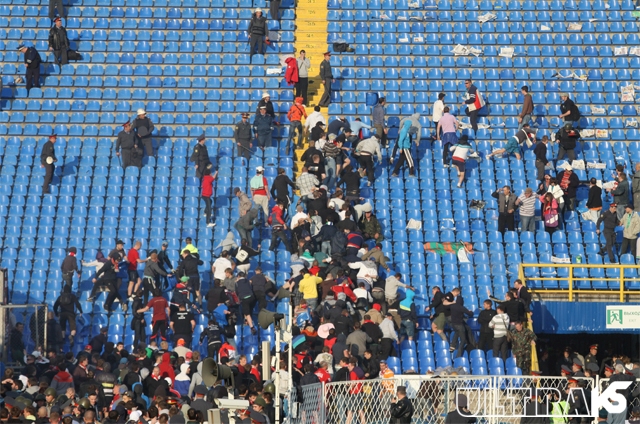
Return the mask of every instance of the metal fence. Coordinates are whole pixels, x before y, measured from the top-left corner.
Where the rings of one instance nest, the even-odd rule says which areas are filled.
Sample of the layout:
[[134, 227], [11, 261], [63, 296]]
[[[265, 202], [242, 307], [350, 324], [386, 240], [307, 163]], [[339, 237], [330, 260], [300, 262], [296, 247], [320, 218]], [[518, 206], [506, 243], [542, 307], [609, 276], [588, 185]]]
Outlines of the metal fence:
[[[577, 388], [569, 388], [567, 378], [557, 377], [508, 376], [456, 376], [434, 377], [419, 375], [402, 375], [389, 379], [365, 380], [312, 385], [299, 388], [292, 396], [292, 412], [288, 422], [295, 423], [363, 424], [387, 424], [391, 418], [391, 402], [399, 385], [407, 388], [407, 395], [414, 407], [413, 423], [428, 424], [442, 424], [449, 412], [456, 410], [455, 400], [459, 394], [464, 394], [469, 402], [466, 413], [490, 423], [517, 423], [535, 407], [536, 415], [550, 417], [555, 398], [580, 397], [590, 406], [592, 392], [597, 394], [603, 391], [597, 379], [581, 378]], [[590, 410], [588, 416], [597, 416], [597, 411]], [[537, 405], [527, 407], [528, 402], [537, 402]]]
[[[41, 348], [41, 352], [46, 356], [47, 344], [47, 317], [48, 309], [46, 304], [29, 304], [25, 305], [0, 305], [0, 350], [2, 353], [2, 362], [7, 363], [23, 362], [25, 350], [28, 355], [38, 348]], [[17, 340], [21, 341], [22, 346], [18, 346]], [[21, 329], [17, 324], [22, 324]]]

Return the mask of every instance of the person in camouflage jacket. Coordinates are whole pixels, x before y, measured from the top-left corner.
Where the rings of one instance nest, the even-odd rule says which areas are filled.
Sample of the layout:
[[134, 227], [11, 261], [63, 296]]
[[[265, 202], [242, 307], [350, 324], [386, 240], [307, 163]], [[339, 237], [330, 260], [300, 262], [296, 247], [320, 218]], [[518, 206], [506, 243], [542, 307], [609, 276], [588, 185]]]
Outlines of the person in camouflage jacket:
[[522, 322], [515, 322], [515, 329], [510, 330], [512, 337], [512, 350], [515, 357], [517, 365], [522, 371], [522, 375], [528, 375], [531, 367], [531, 350], [534, 345], [535, 347], [536, 336], [530, 329], [526, 328]]

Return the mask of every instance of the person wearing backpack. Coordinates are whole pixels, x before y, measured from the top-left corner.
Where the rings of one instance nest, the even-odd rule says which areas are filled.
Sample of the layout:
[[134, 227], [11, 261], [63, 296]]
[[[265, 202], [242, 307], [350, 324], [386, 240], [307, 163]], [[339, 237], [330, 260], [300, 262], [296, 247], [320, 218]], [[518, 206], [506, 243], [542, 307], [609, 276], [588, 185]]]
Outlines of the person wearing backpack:
[[266, 177], [264, 177], [264, 169], [261, 165], [256, 168], [256, 175], [250, 179], [250, 187], [253, 201], [257, 205], [262, 208], [265, 217], [269, 216], [269, 204], [270, 196], [268, 188], [268, 183]]
[[579, 121], [580, 117], [580, 112], [578, 108], [575, 104], [569, 97], [568, 93], [565, 92], [560, 94], [562, 102], [560, 107], [561, 113], [559, 117], [564, 119], [565, 125], [571, 128]]
[[54, 304], [53, 308], [55, 315], [60, 317], [60, 326], [63, 338], [68, 321], [70, 331], [69, 336], [70, 347], [74, 345], [74, 339], [76, 332], [76, 309], [81, 315], [83, 312], [82, 307], [78, 299], [71, 291], [71, 285], [65, 285], [61, 294]]

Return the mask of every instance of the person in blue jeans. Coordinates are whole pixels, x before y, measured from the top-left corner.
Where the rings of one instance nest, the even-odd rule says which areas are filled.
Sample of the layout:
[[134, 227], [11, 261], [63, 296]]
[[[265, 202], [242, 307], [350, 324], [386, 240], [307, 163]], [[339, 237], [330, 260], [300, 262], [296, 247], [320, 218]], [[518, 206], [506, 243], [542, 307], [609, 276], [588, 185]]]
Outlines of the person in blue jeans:
[[531, 232], [535, 232], [535, 214], [536, 196], [533, 195], [533, 190], [530, 188], [526, 188], [523, 194], [520, 195], [516, 200], [516, 204], [519, 208], [520, 219], [521, 225], [521, 231], [523, 232], [527, 231]]

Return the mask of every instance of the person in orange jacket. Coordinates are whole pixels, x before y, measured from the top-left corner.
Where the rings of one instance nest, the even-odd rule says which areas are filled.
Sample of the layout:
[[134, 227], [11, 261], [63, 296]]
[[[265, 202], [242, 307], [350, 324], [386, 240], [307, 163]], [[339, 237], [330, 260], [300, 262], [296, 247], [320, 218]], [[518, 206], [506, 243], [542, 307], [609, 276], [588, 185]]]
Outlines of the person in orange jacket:
[[291, 107], [287, 115], [290, 122], [289, 134], [287, 139], [286, 152], [288, 154], [294, 134], [297, 129], [298, 132], [298, 145], [301, 145], [302, 141], [303, 133], [303, 127], [301, 121], [303, 116], [307, 119], [307, 114], [303, 105], [303, 99], [304, 98], [300, 97], [295, 98], [295, 103]]

